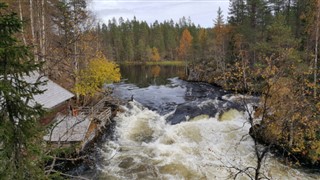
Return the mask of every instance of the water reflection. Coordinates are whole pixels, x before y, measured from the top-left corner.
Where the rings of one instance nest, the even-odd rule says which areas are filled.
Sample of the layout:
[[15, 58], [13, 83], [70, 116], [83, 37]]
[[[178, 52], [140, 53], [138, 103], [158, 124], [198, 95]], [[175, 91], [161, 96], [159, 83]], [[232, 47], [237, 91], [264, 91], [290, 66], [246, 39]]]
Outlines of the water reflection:
[[147, 87], [151, 85], [163, 85], [168, 84], [168, 78], [182, 76], [184, 72], [184, 68], [181, 66], [177, 66], [145, 65], [120, 65], [121, 74], [123, 79], [126, 79], [126, 83], [130, 83], [135, 84], [140, 88]]

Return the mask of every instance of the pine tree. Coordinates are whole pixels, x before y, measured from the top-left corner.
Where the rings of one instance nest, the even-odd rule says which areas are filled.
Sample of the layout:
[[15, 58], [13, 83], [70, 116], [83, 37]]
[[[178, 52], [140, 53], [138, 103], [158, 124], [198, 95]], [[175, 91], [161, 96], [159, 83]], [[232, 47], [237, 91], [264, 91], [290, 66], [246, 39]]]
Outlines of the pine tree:
[[[227, 44], [226, 42], [228, 30], [227, 26], [224, 24], [222, 12], [220, 6], [217, 12], [217, 17], [215, 21], [215, 25], [213, 29], [214, 36], [213, 43], [213, 52], [216, 65], [216, 70], [217, 72], [221, 71], [223, 76], [225, 75], [226, 63], [226, 50]], [[223, 79], [225, 80], [225, 76]]]
[[25, 80], [24, 76], [29, 75], [34, 71], [39, 71], [40, 65], [35, 63], [29, 52], [29, 48], [21, 44], [14, 37], [15, 33], [21, 32], [22, 23], [16, 14], [7, 11], [5, 3], [0, 3], [0, 82], [0, 101], [1, 105], [0, 110], [0, 175], [1, 179], [42, 179], [44, 174], [39, 163], [41, 162], [41, 130], [37, 119], [43, 112], [40, 106], [34, 104], [33, 96], [43, 92], [38, 89], [44, 83], [38, 81], [30, 83]]
[[132, 61], [134, 58], [134, 39], [133, 35], [134, 35], [132, 31], [132, 24], [131, 24], [128, 19], [125, 23], [122, 23], [122, 27], [121, 25], [123, 32], [122, 39], [124, 47], [123, 52], [124, 60], [128, 61]]
[[166, 52], [166, 56], [168, 60], [172, 60], [175, 59], [175, 53], [174, 51], [177, 46], [176, 37], [176, 30], [175, 30], [173, 25], [170, 25], [174, 23], [173, 22], [171, 19], [172, 23], [168, 22], [166, 22], [163, 24], [164, 34], [164, 40]]
[[217, 13], [217, 17], [215, 21], [215, 25], [216, 27], [220, 27], [220, 26], [224, 25], [223, 16], [223, 14], [221, 13], [223, 13], [221, 9], [221, 7], [219, 7]]
[[244, 0], [230, 0], [229, 15], [229, 23], [233, 25], [238, 25], [242, 23], [243, 23], [244, 20], [247, 13], [245, 8], [245, 4]]
[[117, 22], [115, 18], [113, 18], [111, 24], [109, 24], [110, 32], [111, 30], [112, 41], [114, 56], [116, 61], [120, 61], [123, 60], [121, 54], [123, 47], [122, 39], [121, 36], [121, 32], [120, 27], [117, 26]]
[[160, 25], [158, 21], [154, 21], [156, 22], [153, 25], [153, 29], [152, 44], [151, 44], [152, 46], [157, 48], [161, 57], [162, 56], [164, 55], [165, 48], [165, 44], [163, 34], [162, 28], [163, 24], [161, 23]]
[[203, 28], [201, 30], [200, 28], [198, 35], [200, 46], [200, 51], [201, 53], [200, 58], [201, 60], [205, 60], [209, 59], [209, 34], [207, 30]]
[[[275, 18], [273, 23], [266, 29], [267, 33], [267, 41], [263, 42], [256, 43], [257, 53], [260, 59], [259, 62], [264, 62], [266, 56], [272, 56], [275, 60], [271, 63], [278, 68], [285, 69], [291, 68], [291, 66], [295, 64], [299, 59], [297, 51], [298, 43], [297, 39], [294, 38], [291, 28], [284, 23], [286, 22], [285, 17], [281, 15], [277, 15]], [[286, 56], [283, 55], [285, 52]]]

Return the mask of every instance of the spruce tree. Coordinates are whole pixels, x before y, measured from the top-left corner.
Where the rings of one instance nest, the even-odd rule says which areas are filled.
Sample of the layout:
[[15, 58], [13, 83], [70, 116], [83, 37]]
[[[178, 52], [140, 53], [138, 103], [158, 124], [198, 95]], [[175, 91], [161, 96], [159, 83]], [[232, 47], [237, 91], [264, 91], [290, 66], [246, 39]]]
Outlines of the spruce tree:
[[42, 179], [43, 172], [40, 165], [41, 159], [41, 142], [42, 136], [40, 127], [37, 119], [41, 115], [43, 111], [40, 106], [33, 101], [33, 96], [42, 92], [39, 88], [44, 82], [35, 81], [31, 83], [26, 81], [24, 77], [40, 69], [40, 65], [35, 63], [30, 53], [29, 48], [18, 42], [14, 35], [20, 31], [22, 27], [22, 23], [16, 13], [8, 12], [6, 4], [0, 2], [0, 90], [0, 175], [0, 179]]
[[230, 24], [235, 25], [239, 25], [243, 23], [247, 14], [245, 7], [245, 1], [241, 0], [230, 0], [229, 15], [228, 19]]

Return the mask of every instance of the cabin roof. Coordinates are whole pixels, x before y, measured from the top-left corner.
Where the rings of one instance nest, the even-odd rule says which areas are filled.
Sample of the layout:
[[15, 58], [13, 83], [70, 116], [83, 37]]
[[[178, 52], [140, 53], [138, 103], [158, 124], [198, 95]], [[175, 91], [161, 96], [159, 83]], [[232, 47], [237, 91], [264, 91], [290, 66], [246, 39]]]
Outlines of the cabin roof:
[[[47, 81], [46, 85], [43, 85], [39, 86], [40, 90], [45, 90], [44, 93], [40, 94], [34, 95], [34, 99], [37, 103], [41, 104], [44, 108], [51, 109], [60, 104], [73, 97], [74, 97], [74, 94], [73, 94], [59, 85], [54, 82], [47, 77], [42, 75], [41, 80], [43, 81]], [[28, 76], [24, 76], [23, 78], [29, 83], [35, 83], [40, 76], [38, 72], [33, 72]]]
[[70, 116], [58, 115], [55, 122], [56, 122], [52, 127], [51, 131], [45, 136], [44, 135], [44, 140], [52, 142], [79, 142], [84, 140], [87, 132], [90, 125], [90, 120], [86, 117], [80, 115], [76, 117]]

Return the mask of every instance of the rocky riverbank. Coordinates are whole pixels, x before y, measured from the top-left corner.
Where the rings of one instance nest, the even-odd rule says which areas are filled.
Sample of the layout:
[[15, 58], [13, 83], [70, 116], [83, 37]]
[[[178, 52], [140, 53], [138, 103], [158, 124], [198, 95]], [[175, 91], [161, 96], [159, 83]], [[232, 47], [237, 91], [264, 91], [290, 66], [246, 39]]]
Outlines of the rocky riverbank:
[[[277, 117], [272, 115], [263, 115], [261, 111], [267, 111], [270, 104], [266, 104], [260, 103], [256, 109], [260, 112], [259, 117], [264, 116], [262, 121], [258, 124], [254, 125], [250, 130], [250, 135], [258, 140], [258, 142], [267, 146], [271, 145], [273, 153], [278, 155], [286, 161], [288, 160], [292, 164], [298, 164], [307, 167], [320, 169], [320, 132], [315, 130], [316, 131], [308, 131], [307, 124], [302, 124], [302, 120], [296, 119], [297, 120], [292, 120], [284, 118], [279, 119], [278, 122], [273, 118]], [[221, 74], [217, 74], [213, 69], [207, 68], [200, 64], [199, 66], [193, 67], [189, 70], [189, 73], [185, 80], [195, 82], [199, 81], [217, 85], [225, 89], [230, 90], [237, 90], [241, 92], [242, 87], [237, 87], [233, 84], [231, 85], [221, 80]], [[277, 83], [270, 91], [279, 91], [286, 88], [286, 87], [277, 87]], [[291, 126], [295, 126], [297, 129], [290, 128], [290, 123], [291, 121]], [[279, 133], [277, 133], [279, 128], [284, 128], [283, 130], [279, 130]], [[303, 138], [303, 134], [299, 135], [299, 133], [304, 133], [305, 135]], [[298, 134], [293, 137], [292, 133]], [[279, 127], [274, 127], [277, 123]], [[284, 121], [283, 124], [279, 122]], [[272, 97], [268, 100], [271, 101]], [[281, 101], [280, 99], [277, 100]]]

